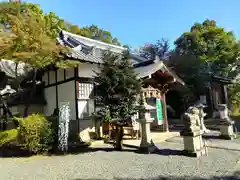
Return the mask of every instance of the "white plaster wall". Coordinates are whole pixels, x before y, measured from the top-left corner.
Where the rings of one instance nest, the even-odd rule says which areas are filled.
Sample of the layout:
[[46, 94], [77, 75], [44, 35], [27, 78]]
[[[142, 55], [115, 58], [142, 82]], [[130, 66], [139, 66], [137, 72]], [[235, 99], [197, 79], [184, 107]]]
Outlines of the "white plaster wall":
[[66, 79], [73, 78], [74, 76], [74, 68], [67, 68], [66, 70], [65, 68], [66, 74]]
[[48, 116], [52, 115], [53, 112], [56, 107], [56, 88], [54, 85], [53, 87], [49, 87], [44, 89], [45, 96], [47, 103], [47, 104], [44, 108], [44, 113], [47, 117]]
[[[86, 114], [86, 116], [91, 115], [94, 111], [95, 110], [94, 107], [94, 100], [90, 99], [92, 100], [78, 100], [78, 118], [83, 119], [81, 118], [85, 118], [84, 115], [85, 112]], [[87, 111], [88, 109], [88, 113]]]
[[9, 108], [13, 115], [18, 113], [19, 111], [18, 110], [18, 106], [13, 106]]
[[83, 113], [87, 113], [87, 100], [78, 100], [78, 118], [83, 118], [84, 114], [83, 116]]
[[57, 72], [57, 81], [59, 82], [64, 80], [64, 69], [58, 69]]
[[99, 65], [95, 64], [83, 63], [79, 65], [78, 68], [78, 73], [79, 77], [85, 77], [92, 78], [96, 76], [95, 72], [93, 71], [97, 71], [98, 73], [99, 69]]
[[58, 104], [59, 106], [61, 102], [69, 102], [70, 104], [70, 117], [72, 120], [76, 120], [76, 113], [75, 96], [75, 81], [72, 81], [68, 82], [58, 85]]
[[49, 73], [45, 72], [42, 78], [42, 81], [45, 82], [45, 85], [48, 85], [48, 74]]
[[50, 71], [49, 74], [49, 84], [55, 84], [56, 82], [56, 76], [55, 71]]

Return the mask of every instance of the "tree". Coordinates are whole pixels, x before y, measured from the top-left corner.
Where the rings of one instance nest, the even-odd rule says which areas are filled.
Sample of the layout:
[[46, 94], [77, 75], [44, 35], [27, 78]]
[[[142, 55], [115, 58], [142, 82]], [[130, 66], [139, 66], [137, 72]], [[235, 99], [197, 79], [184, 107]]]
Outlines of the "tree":
[[239, 113], [240, 99], [240, 82], [235, 82], [237, 83], [234, 83], [228, 86], [228, 93], [229, 99], [231, 103], [233, 112], [233, 114], [237, 114]]
[[186, 55], [179, 56], [178, 54], [172, 53], [167, 63], [169, 67], [173, 67], [174, 71], [178, 74], [179, 77], [183, 79], [186, 84], [187, 92], [186, 90], [182, 91], [184, 99], [185, 102], [194, 101], [195, 97], [204, 92], [205, 84], [209, 79], [208, 78], [207, 74], [204, 74], [205, 67], [203, 65], [203, 61], [198, 58], [194, 56]]
[[[239, 44], [236, 38], [232, 32], [225, 31], [224, 28], [218, 26], [214, 20], [206, 20], [202, 23], [195, 23], [188, 32], [184, 32], [175, 42], [176, 50], [175, 48], [174, 57], [169, 58], [171, 59], [169, 63], [173, 66], [176, 72], [181, 76], [193, 93], [194, 97], [200, 95], [208, 85], [213, 75], [216, 75], [232, 77], [236, 76], [239, 72], [239, 67], [240, 63], [239, 58]], [[238, 95], [236, 94], [237, 90], [230, 93], [232, 98], [234, 92], [237, 98]]]
[[[82, 35], [82, 36], [112, 44], [120, 46], [121, 45], [119, 41], [115, 36], [114, 38], [110, 32], [100, 28], [98, 26], [94, 25], [89, 26], [85, 26], [81, 28], [77, 25], [67, 22], [62, 19], [53, 12], [50, 12], [46, 14], [44, 14], [42, 9], [41, 9], [40, 5], [36, 4], [28, 3], [24, 2], [19, 5], [21, 9], [21, 10], [28, 9], [37, 16], [42, 17], [45, 19], [45, 24], [47, 32], [49, 36], [55, 39], [58, 36], [59, 28], [70, 32], [76, 34]], [[17, 15], [15, 14], [19, 11], [14, 7], [14, 3], [2, 2], [1, 4], [0, 2], [1, 8], [1, 20], [5, 19], [7, 14]]]
[[239, 65], [239, 61], [237, 57], [239, 56], [239, 50], [238, 43], [233, 33], [225, 31], [224, 28], [218, 27], [214, 20], [206, 20], [202, 23], [195, 23], [191, 28], [189, 32], [184, 33], [175, 41], [176, 51], [179, 55], [186, 55], [195, 56], [199, 58], [209, 65], [211, 71], [216, 74], [223, 75], [229, 75], [233, 73], [232, 68]]
[[119, 57], [119, 56], [107, 51], [104, 54], [103, 62], [104, 64], [101, 69], [101, 70], [97, 75], [96, 81], [99, 85], [98, 86], [98, 92], [104, 105], [110, 107], [111, 116], [112, 118], [125, 119], [129, 118], [132, 114], [134, 109], [134, 103], [136, 99], [136, 95], [139, 93], [141, 85], [139, 80], [137, 79], [137, 75], [134, 71], [133, 67], [130, 61], [129, 55], [127, 52]]
[[112, 37], [112, 34], [110, 32], [100, 28], [97, 25], [85, 26], [81, 28], [76, 25], [72, 25], [71, 23], [65, 23], [65, 27], [62, 29], [64, 29], [75, 34], [76, 34], [89, 38], [101, 41], [106, 43], [120, 46], [121, 45], [118, 39], [114, 37]]
[[141, 56], [147, 59], [155, 59], [156, 54], [161, 60], [165, 60], [168, 59], [171, 52], [170, 49], [169, 41], [163, 38], [162, 39], [157, 41], [156, 44], [145, 44], [145, 46], [140, 49], [140, 56]]
[[[21, 62], [25, 63], [32, 68], [33, 75], [32, 78], [32, 91], [30, 97], [30, 99], [35, 91], [36, 83], [36, 75], [38, 70], [46, 67], [50, 65], [54, 65], [65, 68], [65, 67], [74, 66], [76, 62], [65, 60], [65, 54], [69, 50], [60, 45], [57, 45], [52, 33], [50, 33], [52, 29], [48, 20], [37, 7], [27, 3], [2, 3], [0, 6], [1, 21], [3, 25], [2, 32], [0, 38], [0, 59], [7, 59], [15, 61], [16, 63]], [[30, 101], [26, 103], [25, 115], [26, 117]]]
[[[109, 108], [110, 115], [111, 119], [115, 118], [119, 120], [127, 120], [135, 113], [134, 104], [136, 100], [136, 96], [140, 93], [141, 84], [139, 79], [137, 79], [137, 74], [135, 73], [129, 57], [129, 53], [127, 52], [121, 55], [114, 54], [108, 51], [104, 53], [103, 65], [100, 71], [97, 75], [96, 82], [99, 84], [97, 88], [98, 94], [102, 103], [104, 104], [104, 106]], [[117, 141], [117, 148], [121, 149], [122, 133], [120, 133], [119, 141]], [[122, 127], [120, 131], [122, 132]]]
[[[59, 28], [64, 29], [66, 29], [66, 26], [64, 20], [59, 18], [54, 12], [49, 12], [49, 13], [44, 15], [44, 20], [45, 18], [46, 27], [48, 28], [47, 32], [48, 30], [48, 35], [54, 39], [56, 39], [58, 36], [59, 32]], [[76, 28], [78, 28], [77, 26]]]
[[113, 38], [111, 33], [110, 32], [103, 29], [101, 29], [97, 26], [96, 25], [92, 25], [90, 26], [86, 26], [82, 28], [81, 28], [79, 32], [77, 32], [75, 33], [92, 39], [98, 40], [109, 44], [112, 44], [120, 46], [121, 45], [118, 39], [117, 38]]

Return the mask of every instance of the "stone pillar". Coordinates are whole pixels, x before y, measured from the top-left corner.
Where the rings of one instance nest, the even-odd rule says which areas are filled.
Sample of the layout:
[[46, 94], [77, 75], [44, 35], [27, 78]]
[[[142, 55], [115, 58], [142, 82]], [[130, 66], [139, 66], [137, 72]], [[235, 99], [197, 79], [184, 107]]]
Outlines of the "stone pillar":
[[233, 130], [234, 121], [231, 120], [228, 114], [228, 108], [226, 104], [219, 104], [218, 107], [218, 109], [220, 117], [219, 128], [220, 128], [221, 136], [223, 139], [227, 139], [231, 140], [236, 138], [236, 135]]
[[200, 123], [199, 114], [199, 110], [195, 107], [189, 107], [188, 111], [182, 116], [182, 119], [184, 123], [184, 127], [183, 131], [180, 132], [180, 134], [183, 138], [184, 143], [184, 147], [183, 154], [188, 156], [195, 157], [199, 157], [203, 155], [206, 155], [207, 153], [206, 147], [204, 147], [204, 145], [202, 137], [203, 132], [201, 130], [200, 126], [197, 125]]
[[141, 141], [139, 149], [140, 152], [145, 153], [152, 153], [157, 151], [157, 147], [154, 144], [151, 137], [150, 126], [151, 123], [153, 122], [154, 118], [151, 118], [150, 115], [150, 110], [154, 109], [156, 108], [147, 104], [146, 103], [143, 99], [143, 96], [142, 99], [142, 103], [141, 101], [138, 109], [139, 111], [139, 117], [138, 122], [140, 123], [141, 127]]
[[69, 130], [70, 112], [70, 107], [69, 102], [60, 102], [59, 117], [59, 121], [58, 138], [59, 138], [58, 141], [59, 144], [58, 145], [59, 150], [64, 151], [62, 152], [67, 152], [68, 150], [68, 136]]
[[222, 87], [224, 95], [224, 103], [228, 105], [228, 98], [227, 85], [223, 85]]

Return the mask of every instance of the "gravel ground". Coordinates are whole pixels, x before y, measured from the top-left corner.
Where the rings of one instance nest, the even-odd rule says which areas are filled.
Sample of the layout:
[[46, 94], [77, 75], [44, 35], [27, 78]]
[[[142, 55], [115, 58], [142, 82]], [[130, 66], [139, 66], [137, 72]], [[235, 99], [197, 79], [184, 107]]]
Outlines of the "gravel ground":
[[150, 179], [154, 178], [167, 177], [170, 179], [180, 179], [185, 176], [207, 178], [212, 179], [213, 176], [222, 176], [235, 166], [240, 158], [240, 152], [220, 149], [209, 149], [209, 155], [198, 158], [200, 159], [186, 157], [177, 155], [177, 150], [183, 149], [182, 144], [165, 142], [157, 145], [161, 150], [158, 154], [152, 154], [148, 155], [138, 154], [130, 150], [122, 152], [110, 151], [109, 152], [103, 151], [89, 152], [76, 155], [57, 156], [47, 157], [38, 156], [27, 158], [0, 158], [0, 179], [7, 180], [17, 179], [32, 180], [54, 180], [69, 179], [73, 180], [80, 179], [125, 179], [129, 178], [134, 179]]

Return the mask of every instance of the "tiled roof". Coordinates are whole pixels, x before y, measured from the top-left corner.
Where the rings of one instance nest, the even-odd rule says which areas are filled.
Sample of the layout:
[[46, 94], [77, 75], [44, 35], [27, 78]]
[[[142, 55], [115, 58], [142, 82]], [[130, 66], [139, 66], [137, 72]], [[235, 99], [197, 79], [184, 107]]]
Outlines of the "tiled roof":
[[[120, 46], [117, 46], [94, 40], [78, 35], [67, 32], [62, 30], [59, 35], [59, 39], [58, 37], [57, 40], [60, 44], [70, 47], [72, 51], [69, 55], [68, 53], [69, 58], [80, 59], [78, 60], [85, 61], [95, 63], [102, 63], [103, 51], [105, 50], [109, 50], [115, 53], [121, 53], [126, 49]], [[134, 54], [131, 54], [131, 57], [133, 65], [134, 65], [148, 61], [148, 60], [144, 58]]]
[[[109, 44], [95, 40], [91, 39], [78, 35], [74, 34], [61, 30], [61, 31], [58, 38], [57, 39], [60, 44], [70, 47], [72, 51], [69, 55], [68, 53], [69, 58], [77, 59], [83, 61], [100, 64], [103, 63], [103, 54], [104, 50], [109, 50], [115, 53], [117, 53], [121, 54], [126, 49], [122, 47]], [[133, 54], [131, 54], [131, 59], [136, 71], [139, 75], [139, 78], [142, 78], [154, 73], [159, 70], [164, 70], [169, 72], [180, 84], [184, 85], [184, 82], [173, 72], [166, 66], [165, 66], [163, 62], [158, 59], [157, 62], [151, 60], [151, 61], [140, 56]]]
[[146, 66], [142, 66], [137, 68], [135, 68], [135, 72], [138, 74], [138, 78], [144, 78], [160, 70], [166, 71], [179, 83], [183, 85], [185, 85], [185, 83], [171, 70], [161, 61], [156, 61], [151, 64]]
[[72, 49], [74, 50], [70, 53], [68, 55], [69, 58], [78, 59], [84, 61], [95, 63], [100, 63], [100, 65], [103, 61], [102, 60], [102, 56], [100, 55], [94, 55], [90, 52], [91, 53], [86, 53], [82, 51], [79, 50], [79, 51]]

